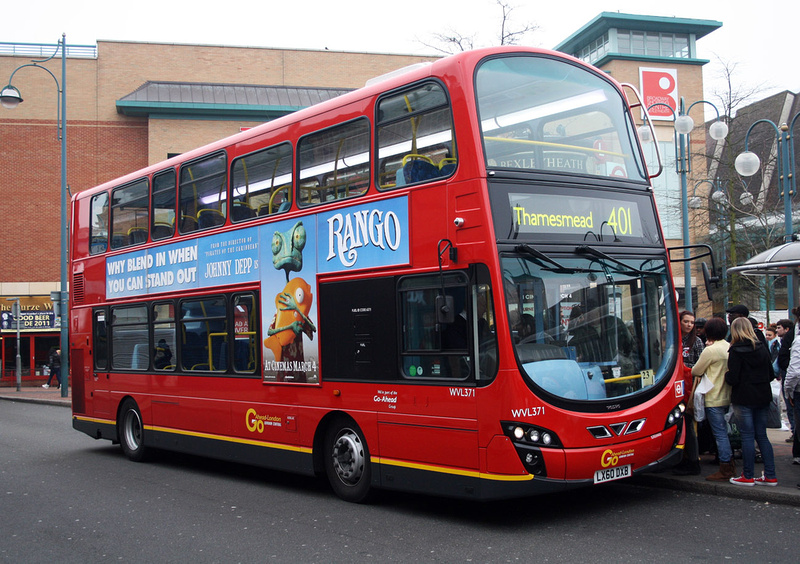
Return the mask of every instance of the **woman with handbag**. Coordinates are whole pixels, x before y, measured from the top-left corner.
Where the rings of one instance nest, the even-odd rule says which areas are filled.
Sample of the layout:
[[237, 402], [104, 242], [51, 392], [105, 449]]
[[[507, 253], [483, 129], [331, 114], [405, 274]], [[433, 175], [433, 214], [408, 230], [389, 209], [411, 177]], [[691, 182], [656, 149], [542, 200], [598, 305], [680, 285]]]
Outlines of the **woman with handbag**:
[[707, 376], [712, 386], [705, 396], [705, 413], [710, 425], [717, 447], [720, 464], [717, 472], [705, 478], [710, 481], [727, 481], [735, 475], [735, 464], [728, 434], [725, 416], [730, 404], [731, 387], [724, 381], [728, 362], [728, 350], [729, 346], [725, 338], [727, 334], [727, 325], [724, 320], [715, 317], [708, 320], [705, 326], [705, 330], [707, 341], [706, 346], [692, 369], [692, 375], [696, 377]]
[[[725, 378], [727, 383], [731, 385], [731, 401], [742, 438], [743, 472], [740, 476], [729, 478], [732, 484], [743, 486], [763, 485], [768, 486], [777, 486], [773, 448], [767, 436], [767, 419], [772, 396], [771, 381], [775, 376], [769, 351], [757, 337], [749, 320], [745, 318], [736, 318], [731, 325], [731, 343], [729, 351], [728, 368]], [[760, 477], [754, 477], [755, 442], [758, 443], [764, 463], [764, 471]]]

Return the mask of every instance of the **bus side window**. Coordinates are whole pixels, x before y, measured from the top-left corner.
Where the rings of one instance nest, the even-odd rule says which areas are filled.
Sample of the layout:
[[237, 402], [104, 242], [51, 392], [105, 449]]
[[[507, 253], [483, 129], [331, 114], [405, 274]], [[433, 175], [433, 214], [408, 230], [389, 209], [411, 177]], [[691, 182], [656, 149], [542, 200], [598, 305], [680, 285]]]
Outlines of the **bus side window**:
[[105, 309], [94, 310], [93, 345], [94, 367], [98, 370], [108, 370], [108, 337], [107, 314]]
[[359, 196], [367, 192], [370, 181], [370, 127], [368, 119], [357, 119], [352, 121], [304, 136], [298, 143], [299, 181], [301, 188], [298, 200], [299, 205], [314, 205]]
[[103, 192], [92, 197], [90, 206], [91, 210], [90, 233], [90, 254], [97, 254], [106, 252], [108, 249], [108, 233], [109, 221], [108, 192]]
[[289, 210], [291, 206], [292, 184], [292, 147], [288, 142], [238, 158], [233, 163], [231, 180], [232, 222], [247, 221], [256, 217], [281, 213]]
[[112, 190], [111, 201], [111, 223], [113, 235], [111, 241], [111, 249], [144, 243], [147, 239], [147, 232], [149, 225], [149, 182], [146, 178]]
[[378, 184], [381, 189], [389, 189], [401, 186], [431, 181], [449, 176], [455, 171], [458, 162], [453, 134], [453, 121], [448, 97], [440, 83], [428, 82], [400, 93], [381, 98], [377, 106], [378, 167]]
[[180, 304], [181, 366], [184, 371], [202, 371], [227, 372], [228, 346], [228, 326], [227, 303], [224, 296], [214, 296], [195, 300], [184, 300]]
[[[402, 279], [399, 286], [402, 331], [401, 346], [402, 369], [405, 377], [411, 379], [442, 378], [464, 380], [470, 377], [472, 366], [470, 354], [471, 328], [474, 319], [470, 312], [468, 297], [468, 278], [464, 272], [459, 271], [445, 274], [443, 279], [438, 275], [410, 276]], [[437, 299], [442, 293], [453, 298], [454, 318], [453, 323], [438, 323], [436, 313]]]
[[175, 171], [171, 169], [162, 173], [155, 175], [153, 179], [152, 198], [151, 239], [158, 240], [173, 237], [175, 225], [176, 191], [176, 178]]
[[149, 335], [147, 306], [143, 305], [119, 306], [111, 308], [110, 340], [111, 344], [111, 368], [127, 370], [147, 370], [149, 366]]
[[227, 159], [225, 153], [219, 153], [194, 161], [183, 166], [180, 171], [179, 194], [179, 210], [181, 219], [179, 229], [181, 233], [186, 233], [207, 228], [215, 227], [223, 224], [227, 215]]
[[175, 367], [177, 350], [176, 345], [176, 339], [174, 305], [172, 302], [154, 303], [152, 307], [153, 323], [153, 340], [156, 344], [152, 349], [152, 355], [153, 369], [161, 371], [174, 371]]

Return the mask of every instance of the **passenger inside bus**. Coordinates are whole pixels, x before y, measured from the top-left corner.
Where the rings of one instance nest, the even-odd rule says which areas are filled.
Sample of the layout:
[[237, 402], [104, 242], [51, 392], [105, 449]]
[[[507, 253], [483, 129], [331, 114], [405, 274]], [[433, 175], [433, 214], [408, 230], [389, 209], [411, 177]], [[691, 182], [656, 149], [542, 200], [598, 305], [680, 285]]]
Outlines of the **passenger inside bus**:
[[172, 353], [165, 339], [160, 339], [155, 348], [153, 356], [154, 368], [157, 369], [165, 369], [172, 364]]

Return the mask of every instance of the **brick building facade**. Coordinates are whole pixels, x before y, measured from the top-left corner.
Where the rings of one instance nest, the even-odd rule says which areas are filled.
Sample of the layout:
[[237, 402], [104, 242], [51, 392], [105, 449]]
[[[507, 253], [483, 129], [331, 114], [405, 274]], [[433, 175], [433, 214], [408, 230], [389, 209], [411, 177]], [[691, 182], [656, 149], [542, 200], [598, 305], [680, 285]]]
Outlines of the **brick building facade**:
[[[366, 53], [100, 41], [96, 46], [67, 46], [66, 84], [67, 183], [72, 194], [237, 132], [302, 106], [256, 107], [240, 100], [224, 103], [181, 99], [176, 102], [148, 102], [133, 109], [123, 101], [142, 86], [153, 81], [190, 88], [195, 85], [252, 85], [317, 89], [327, 96], [363, 86], [367, 79], [432, 58], [426, 57]], [[47, 351], [58, 344], [58, 332], [49, 304], [50, 292], [60, 289], [60, 146], [57, 135], [57, 87], [49, 73], [30, 67], [14, 73], [13, 83], [25, 101], [13, 110], [0, 107], [0, 173], [6, 182], [6, 196], [0, 200], [2, 264], [0, 272], [0, 310], [4, 315], [1, 384], [8, 384], [14, 373], [16, 333], [7, 321], [13, 303], [6, 298], [21, 297], [31, 308], [46, 309], [52, 323], [48, 329], [25, 327], [21, 350], [24, 376], [34, 379], [47, 361]], [[35, 59], [45, 59], [55, 52], [56, 45], [5, 45], [0, 45], [0, 75], [4, 81], [19, 67]], [[61, 82], [61, 55], [43, 64]]]

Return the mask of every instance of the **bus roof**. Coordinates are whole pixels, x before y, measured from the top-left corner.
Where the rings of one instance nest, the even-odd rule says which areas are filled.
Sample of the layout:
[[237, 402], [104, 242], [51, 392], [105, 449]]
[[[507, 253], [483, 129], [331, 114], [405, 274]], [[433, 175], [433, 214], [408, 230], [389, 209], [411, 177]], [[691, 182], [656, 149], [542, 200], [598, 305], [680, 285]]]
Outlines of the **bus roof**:
[[[550, 55], [573, 62], [588, 69], [594, 68], [585, 62], [564, 53], [539, 48], [516, 46], [502, 46], [485, 48], [462, 52], [439, 59], [431, 63], [418, 64], [404, 67], [369, 80], [364, 87], [265, 123], [191, 150], [171, 158], [132, 172], [79, 192], [72, 196], [74, 200], [85, 198], [113, 187], [119, 186], [143, 177], [224, 149], [236, 144], [242, 143], [271, 131], [304, 121], [331, 111], [429, 77], [450, 75], [474, 68], [484, 57], [500, 54], [520, 53]], [[467, 82], [463, 87], [471, 89], [471, 82]]]

